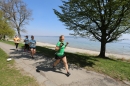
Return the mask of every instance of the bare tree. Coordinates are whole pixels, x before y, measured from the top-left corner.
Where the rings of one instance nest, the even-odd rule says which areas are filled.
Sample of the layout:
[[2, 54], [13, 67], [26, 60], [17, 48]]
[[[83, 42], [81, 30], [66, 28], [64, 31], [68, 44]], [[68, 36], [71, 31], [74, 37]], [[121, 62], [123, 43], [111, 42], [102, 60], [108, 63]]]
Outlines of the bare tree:
[[21, 0], [1, 0], [0, 4], [0, 8], [4, 13], [4, 17], [5, 17], [11, 21], [12, 28], [13, 26], [17, 31], [19, 37], [21, 38], [21, 31], [25, 31], [27, 30], [23, 29], [23, 25], [24, 27], [27, 23], [28, 25], [29, 20], [33, 19], [31, 18], [32, 12], [30, 9], [28, 9], [26, 4]]

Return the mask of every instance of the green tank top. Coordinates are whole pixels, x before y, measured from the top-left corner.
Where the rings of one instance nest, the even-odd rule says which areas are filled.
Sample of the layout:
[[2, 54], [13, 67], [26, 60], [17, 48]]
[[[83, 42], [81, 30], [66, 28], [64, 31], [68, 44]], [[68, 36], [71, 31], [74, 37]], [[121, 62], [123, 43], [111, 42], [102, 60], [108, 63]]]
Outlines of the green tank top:
[[[55, 45], [60, 48], [57, 52], [55, 53], [59, 56], [65, 55], [64, 54], [64, 52], [66, 43], [62, 42], [60, 42], [60, 41]], [[63, 43], [63, 45], [64, 46], [60, 47], [61, 43]]]

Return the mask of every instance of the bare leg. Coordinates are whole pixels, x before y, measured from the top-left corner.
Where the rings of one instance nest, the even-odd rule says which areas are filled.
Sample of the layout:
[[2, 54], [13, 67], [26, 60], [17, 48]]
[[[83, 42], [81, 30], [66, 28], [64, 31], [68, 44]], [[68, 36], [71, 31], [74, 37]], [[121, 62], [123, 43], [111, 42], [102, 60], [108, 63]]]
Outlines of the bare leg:
[[60, 61], [60, 59], [56, 59], [56, 60], [53, 65], [54, 66], [56, 66]]
[[68, 69], [68, 65], [67, 61], [66, 56], [62, 58], [62, 60], [64, 64], [66, 71], [69, 72]]
[[62, 60], [64, 64], [65, 68], [67, 72], [67, 74], [65, 75], [70, 76], [70, 72], [68, 70], [68, 65], [67, 61], [66, 56], [62, 58]]
[[31, 47], [31, 55], [33, 58], [33, 49]]
[[33, 49], [33, 56], [36, 52], [36, 49]]

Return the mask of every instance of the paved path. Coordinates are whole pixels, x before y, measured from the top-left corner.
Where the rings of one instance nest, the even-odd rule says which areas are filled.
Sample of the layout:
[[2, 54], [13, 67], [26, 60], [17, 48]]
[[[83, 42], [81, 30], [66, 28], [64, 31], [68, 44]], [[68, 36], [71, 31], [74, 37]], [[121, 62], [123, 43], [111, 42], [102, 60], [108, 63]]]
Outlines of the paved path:
[[[113, 79], [108, 76], [107, 76], [97, 73], [91, 71], [87, 71], [84, 69], [78, 67], [72, 64], [69, 64], [69, 69], [71, 73], [71, 74], [68, 78], [65, 74], [66, 72], [63, 66], [63, 65], [62, 61], [57, 67], [55, 71], [52, 67], [52, 66], [54, 59], [48, 58], [45, 56], [41, 54], [42, 55], [35, 55], [35, 60], [34, 60], [30, 58], [30, 54], [21, 50], [17, 51], [15, 51], [15, 47], [10, 45], [6, 44], [0, 42], [0, 48], [1, 48], [12, 58], [16, 61], [18, 67], [19, 67], [23, 69], [30, 74], [37, 80], [40, 85], [41, 86], [129, 86], [121, 82], [117, 81]], [[40, 70], [40, 72], [36, 72], [36, 69]]]

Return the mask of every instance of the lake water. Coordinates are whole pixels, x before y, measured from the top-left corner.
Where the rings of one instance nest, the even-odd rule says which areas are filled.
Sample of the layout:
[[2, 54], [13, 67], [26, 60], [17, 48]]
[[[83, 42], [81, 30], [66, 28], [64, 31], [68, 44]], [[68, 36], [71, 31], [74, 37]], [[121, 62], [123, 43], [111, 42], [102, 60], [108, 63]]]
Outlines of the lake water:
[[[75, 38], [77, 37], [66, 36], [65, 38], [65, 42], [69, 42], [69, 47], [73, 47], [83, 49], [91, 50], [96, 51], [100, 51], [100, 42], [96, 41], [90, 41], [90, 39], [84, 38], [79, 38], [81, 37]], [[106, 52], [108, 53], [112, 53], [126, 55], [130, 55], [130, 38], [129, 40], [125, 40], [111, 43], [108, 43], [106, 46]], [[54, 45], [58, 42], [59, 38], [58, 36], [35, 36], [35, 40], [41, 42], [47, 43], [54, 44]]]

